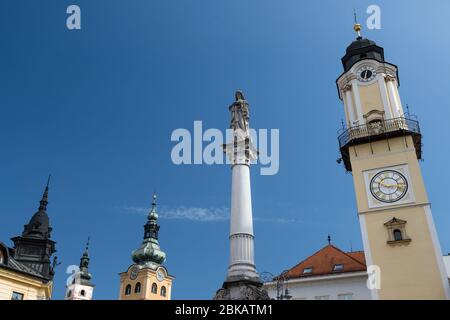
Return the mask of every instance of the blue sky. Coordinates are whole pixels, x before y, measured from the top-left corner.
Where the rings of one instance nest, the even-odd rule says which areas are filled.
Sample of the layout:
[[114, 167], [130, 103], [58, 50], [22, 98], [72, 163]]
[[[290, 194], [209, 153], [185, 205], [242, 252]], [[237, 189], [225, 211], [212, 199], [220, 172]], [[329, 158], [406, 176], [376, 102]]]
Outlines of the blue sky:
[[[0, 2], [0, 185], [1, 241], [11, 244], [9, 238], [21, 233], [24, 225], [36, 210], [48, 173], [52, 174], [49, 213], [61, 265], [56, 273], [54, 299], [63, 299], [67, 265], [78, 264], [87, 236], [91, 236], [91, 269], [97, 300], [118, 298], [119, 276], [131, 263], [130, 252], [141, 244], [146, 208], [150, 206], [153, 191], [157, 191], [161, 218], [160, 242], [168, 257], [166, 265], [175, 278], [173, 299], [210, 299], [225, 279], [228, 260], [228, 211], [230, 200], [230, 169], [225, 165], [174, 166], [170, 160], [172, 130], [179, 128], [193, 129], [193, 120], [202, 120], [204, 128], [226, 129], [229, 123], [228, 107], [236, 89], [242, 89], [250, 105], [252, 128], [280, 128], [280, 172], [273, 176], [260, 176], [258, 166], [252, 167], [252, 188], [256, 241], [256, 264], [259, 271], [280, 272], [324, 246], [329, 232], [335, 245], [345, 250], [362, 248], [352, 178], [335, 160], [339, 157], [336, 132], [344, 115], [334, 81], [342, 72], [340, 59], [353, 38], [353, 7], [364, 21], [368, 4], [378, 4], [382, 11], [382, 30], [363, 30], [364, 34], [385, 48], [386, 60], [399, 66], [402, 99], [419, 118], [424, 136], [424, 160], [422, 167], [442, 248], [445, 253], [450, 252], [448, 187], [450, 179], [448, 167], [450, 133], [447, 129], [450, 112], [448, 95], [450, 43], [445, 37], [450, 11], [449, 1], [279, 1], [269, 0], [229, 1], [59, 0], [33, 1], [18, 0]], [[82, 9], [82, 31], [68, 31], [65, 24], [67, 5], [77, 3]]]

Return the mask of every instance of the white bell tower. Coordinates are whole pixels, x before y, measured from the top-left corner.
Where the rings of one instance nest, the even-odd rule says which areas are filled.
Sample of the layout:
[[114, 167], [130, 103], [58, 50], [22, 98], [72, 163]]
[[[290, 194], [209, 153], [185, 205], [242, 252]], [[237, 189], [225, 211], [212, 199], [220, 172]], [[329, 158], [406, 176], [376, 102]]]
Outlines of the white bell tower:
[[92, 277], [88, 271], [89, 261], [90, 260], [88, 252], [89, 242], [89, 238], [85, 250], [80, 261], [79, 269], [74, 276], [72, 283], [67, 286], [66, 291], [65, 300], [92, 300], [93, 296], [94, 285], [90, 281]]

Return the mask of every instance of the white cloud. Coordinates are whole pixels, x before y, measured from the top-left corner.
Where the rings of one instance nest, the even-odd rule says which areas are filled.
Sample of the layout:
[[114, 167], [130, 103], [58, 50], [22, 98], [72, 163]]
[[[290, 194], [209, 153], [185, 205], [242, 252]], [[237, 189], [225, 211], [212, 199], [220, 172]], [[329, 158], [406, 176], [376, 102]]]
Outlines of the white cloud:
[[254, 217], [253, 221], [261, 222], [280, 223], [302, 223], [303, 221], [296, 219], [278, 218], [266, 218]]
[[[174, 219], [187, 220], [208, 222], [217, 221], [223, 221], [229, 219], [229, 208], [210, 208], [188, 207], [182, 206], [173, 208], [162, 206], [158, 208], [158, 214], [161, 219]], [[130, 212], [139, 213], [143, 213], [147, 214], [150, 209], [143, 207], [135, 207], [126, 207], [125, 209]]]
[[[157, 211], [160, 219], [170, 219], [187, 220], [205, 222], [225, 221], [229, 220], [230, 208], [220, 207], [203, 208], [197, 207], [191, 207], [181, 206], [172, 208], [165, 206], [160, 206]], [[258, 222], [279, 223], [302, 223], [301, 220], [278, 217], [272, 218], [254, 217], [254, 221]], [[150, 208], [134, 206], [130, 206], [123, 208], [128, 212], [142, 214], [148, 214]]]

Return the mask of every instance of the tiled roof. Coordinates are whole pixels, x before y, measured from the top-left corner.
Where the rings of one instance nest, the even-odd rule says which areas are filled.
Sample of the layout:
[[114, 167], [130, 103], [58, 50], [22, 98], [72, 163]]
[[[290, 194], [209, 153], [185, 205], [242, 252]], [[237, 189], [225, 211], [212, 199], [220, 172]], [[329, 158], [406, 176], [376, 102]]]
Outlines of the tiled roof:
[[286, 275], [290, 278], [299, 278], [316, 276], [320, 276], [353, 272], [366, 271], [366, 265], [363, 251], [349, 252], [345, 252], [332, 245], [327, 245], [292, 268], [287, 271]]

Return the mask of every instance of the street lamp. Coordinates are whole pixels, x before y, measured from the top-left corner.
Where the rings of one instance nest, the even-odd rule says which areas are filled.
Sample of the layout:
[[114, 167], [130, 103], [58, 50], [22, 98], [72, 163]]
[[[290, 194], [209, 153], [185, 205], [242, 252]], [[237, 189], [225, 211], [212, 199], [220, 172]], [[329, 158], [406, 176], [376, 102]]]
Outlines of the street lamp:
[[288, 282], [289, 278], [288, 271], [290, 270], [284, 270], [280, 275], [276, 276], [271, 273], [272, 272], [262, 272], [260, 275], [260, 279], [264, 282], [275, 282], [276, 286], [277, 293], [276, 298], [278, 300], [288, 300], [292, 299], [292, 297], [289, 292], [288, 287]]

